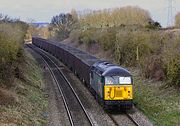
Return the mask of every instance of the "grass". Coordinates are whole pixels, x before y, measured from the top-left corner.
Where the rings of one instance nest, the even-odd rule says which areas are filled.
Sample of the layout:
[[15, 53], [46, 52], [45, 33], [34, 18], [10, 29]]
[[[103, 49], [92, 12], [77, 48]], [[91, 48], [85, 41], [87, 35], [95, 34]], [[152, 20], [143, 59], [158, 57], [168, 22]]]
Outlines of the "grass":
[[26, 62], [25, 60], [26, 67], [26, 71], [27, 71], [24, 75], [27, 81], [17, 80], [15, 82], [17, 86], [9, 91], [16, 93], [18, 100], [12, 104], [6, 105], [0, 105], [0, 114], [3, 116], [0, 116], [0, 125], [16, 125], [20, 126], [29, 125], [33, 125], [37, 126], [44, 125], [46, 121], [46, 110], [48, 103], [46, 98], [45, 97], [44, 87], [43, 82], [43, 76], [42, 70], [35, 60], [31, 55], [26, 52]]
[[173, 87], [169, 87], [167, 88], [163, 82], [158, 82], [149, 80], [145, 80], [137, 75], [136, 74], [132, 74], [134, 75], [135, 89], [134, 97], [135, 97], [134, 101], [137, 107], [144, 112], [147, 117], [155, 124], [153, 125], [162, 126], [176, 126], [180, 125], [180, 95], [177, 90]]

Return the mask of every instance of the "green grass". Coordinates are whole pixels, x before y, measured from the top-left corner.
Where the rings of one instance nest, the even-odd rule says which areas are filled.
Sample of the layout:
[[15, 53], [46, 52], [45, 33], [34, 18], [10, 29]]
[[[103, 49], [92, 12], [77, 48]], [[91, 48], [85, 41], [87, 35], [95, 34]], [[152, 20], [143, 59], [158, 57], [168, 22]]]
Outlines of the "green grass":
[[26, 52], [25, 71], [24, 75], [26, 79], [26, 81], [17, 80], [15, 81], [16, 85], [18, 85], [15, 89], [15, 93], [17, 94], [18, 98], [18, 102], [13, 104], [7, 105], [1, 105], [0, 108], [0, 114], [3, 116], [0, 116], [0, 124], [14, 124], [19, 126], [30, 125], [40, 126], [45, 124], [46, 120], [46, 114], [47, 104], [48, 106], [47, 98], [45, 98], [44, 86], [43, 81], [43, 75], [42, 70], [38, 64], [35, 60], [30, 54]]
[[180, 93], [173, 87], [168, 87], [167, 89], [163, 83], [164, 82], [156, 82], [148, 80], [144, 80], [141, 78], [137, 76], [134, 77], [135, 87], [135, 91], [134, 96], [135, 94], [135, 99], [134, 101], [137, 107], [143, 111], [149, 118], [151, 120], [152, 120], [155, 125], [160, 126], [176, 126], [180, 125]]

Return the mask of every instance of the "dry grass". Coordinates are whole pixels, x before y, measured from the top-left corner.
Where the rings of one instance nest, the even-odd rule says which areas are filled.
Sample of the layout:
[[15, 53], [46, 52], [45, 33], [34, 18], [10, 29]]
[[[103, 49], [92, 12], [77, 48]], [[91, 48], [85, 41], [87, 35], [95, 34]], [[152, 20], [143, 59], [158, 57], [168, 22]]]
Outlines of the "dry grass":
[[26, 71], [25, 75], [26, 81], [24, 81], [17, 79], [14, 82], [16, 86], [15, 87], [11, 87], [11, 89], [0, 89], [0, 97], [1, 101], [0, 108], [0, 125], [14, 125], [18, 126], [43, 125], [46, 121], [46, 116], [47, 100], [45, 97], [44, 87], [43, 82], [42, 71], [35, 60], [32, 57], [32, 56], [26, 53], [26, 57], [24, 69], [26, 69]]
[[10, 105], [18, 103], [19, 101], [17, 94], [11, 91], [1, 88], [0, 89], [0, 97], [1, 101], [0, 99], [0, 105]]

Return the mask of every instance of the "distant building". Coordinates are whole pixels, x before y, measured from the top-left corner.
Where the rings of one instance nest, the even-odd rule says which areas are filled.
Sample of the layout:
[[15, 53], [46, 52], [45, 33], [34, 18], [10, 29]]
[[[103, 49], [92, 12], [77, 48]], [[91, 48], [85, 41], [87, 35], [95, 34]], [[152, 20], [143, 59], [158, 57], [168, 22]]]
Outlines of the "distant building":
[[36, 27], [46, 27], [50, 24], [47, 22], [38, 22], [34, 23], [30, 23]]

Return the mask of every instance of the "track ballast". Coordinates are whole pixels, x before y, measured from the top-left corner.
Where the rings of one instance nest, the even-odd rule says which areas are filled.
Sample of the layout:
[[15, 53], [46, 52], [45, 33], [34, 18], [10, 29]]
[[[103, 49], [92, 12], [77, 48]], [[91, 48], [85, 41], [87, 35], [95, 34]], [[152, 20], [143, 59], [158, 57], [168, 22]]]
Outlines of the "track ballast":
[[62, 72], [60, 68], [58, 66], [44, 51], [37, 48], [31, 45], [28, 46], [33, 49], [36, 52], [41, 55], [42, 58], [46, 64], [51, 73], [52, 76], [56, 83], [59, 90], [60, 94], [63, 99], [63, 100], [67, 113], [70, 123], [73, 126], [77, 126], [81, 125], [92, 126], [94, 125], [86, 110], [80, 100], [78, 96], [74, 90], [70, 83]]

